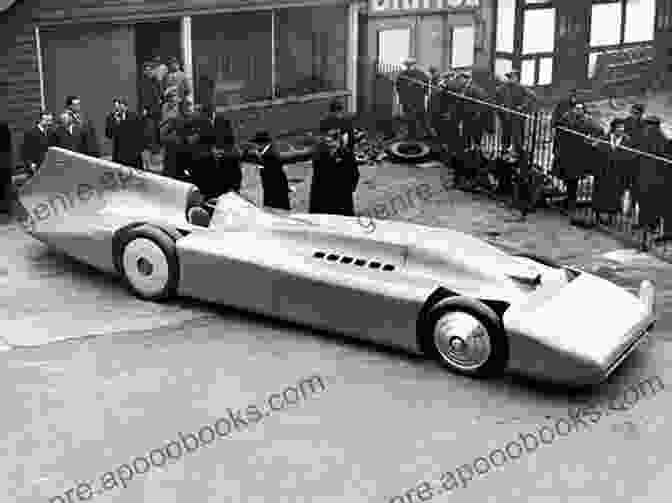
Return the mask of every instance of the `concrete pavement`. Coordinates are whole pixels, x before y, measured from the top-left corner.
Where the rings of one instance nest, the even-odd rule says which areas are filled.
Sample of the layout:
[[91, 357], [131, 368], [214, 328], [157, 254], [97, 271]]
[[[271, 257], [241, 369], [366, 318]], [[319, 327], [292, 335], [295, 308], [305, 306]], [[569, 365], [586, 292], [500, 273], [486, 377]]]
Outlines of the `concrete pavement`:
[[[0, 227], [0, 334], [18, 347], [0, 354], [0, 392], [4, 398], [0, 421], [0, 470], [8, 475], [0, 486], [1, 501], [43, 502], [178, 437], [178, 432], [191, 432], [226, 415], [228, 409], [256, 403], [309, 375], [324, 376], [328, 388], [318, 396], [277, 413], [245, 432], [220, 440], [133, 479], [128, 486], [92, 496], [94, 502], [327, 502], [394, 502], [422, 480], [431, 480], [557, 418], [581, 401], [599, 402], [648, 377], [658, 376], [667, 387], [672, 386], [672, 353], [670, 348], [672, 265], [627, 249], [606, 235], [567, 226], [567, 219], [553, 213], [535, 213], [524, 224], [504, 205], [443, 187], [438, 169], [385, 165], [363, 168], [356, 206], [364, 208], [402, 193], [407, 187], [427, 183], [436, 189], [429, 200], [399, 213], [395, 218], [465, 230], [507, 246], [525, 249], [582, 266], [632, 289], [642, 277], [654, 277], [662, 290], [657, 302], [662, 317], [653, 335], [606, 384], [581, 397], [510, 378], [485, 383], [452, 375], [423, 359], [225, 308], [183, 301], [156, 306], [130, 297], [118, 282], [52, 252], [8, 224]], [[672, 460], [666, 441], [672, 402], [667, 389], [593, 425], [475, 478], [464, 488], [432, 497], [431, 501], [541, 502], [656, 502], [665, 499]], [[293, 208], [305, 211], [311, 170], [304, 164], [288, 169], [295, 189]], [[256, 168], [246, 167], [244, 191], [254, 198], [260, 197]], [[408, 503], [428, 501], [414, 493]]]

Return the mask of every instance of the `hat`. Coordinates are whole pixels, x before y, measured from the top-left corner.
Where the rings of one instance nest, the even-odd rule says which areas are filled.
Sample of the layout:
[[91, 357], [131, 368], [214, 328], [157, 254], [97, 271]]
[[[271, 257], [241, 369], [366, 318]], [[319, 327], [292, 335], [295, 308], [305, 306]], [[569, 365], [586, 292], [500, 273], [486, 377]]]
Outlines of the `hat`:
[[267, 131], [261, 131], [256, 133], [254, 137], [249, 142], [254, 143], [258, 145], [265, 145], [273, 142], [273, 140], [269, 132]]

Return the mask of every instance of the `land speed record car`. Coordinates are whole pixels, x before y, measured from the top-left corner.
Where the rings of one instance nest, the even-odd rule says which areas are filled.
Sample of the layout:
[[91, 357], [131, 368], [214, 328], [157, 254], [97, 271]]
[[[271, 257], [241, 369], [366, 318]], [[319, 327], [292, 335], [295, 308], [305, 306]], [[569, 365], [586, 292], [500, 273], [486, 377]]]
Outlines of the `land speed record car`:
[[195, 186], [148, 172], [138, 172], [114, 163], [51, 147], [42, 168], [19, 192], [20, 220], [27, 232], [39, 240], [101, 270], [118, 274], [134, 294], [145, 300], [161, 301], [180, 295], [223, 304], [425, 354], [455, 372], [476, 377], [494, 376], [507, 371], [575, 386], [590, 385], [604, 380], [635, 348], [655, 323], [653, 282], [643, 281], [637, 295], [577, 268], [561, 266], [543, 258], [510, 253], [462, 232], [378, 219], [371, 227], [353, 217], [279, 212], [262, 209], [237, 194], [229, 193], [205, 202]]

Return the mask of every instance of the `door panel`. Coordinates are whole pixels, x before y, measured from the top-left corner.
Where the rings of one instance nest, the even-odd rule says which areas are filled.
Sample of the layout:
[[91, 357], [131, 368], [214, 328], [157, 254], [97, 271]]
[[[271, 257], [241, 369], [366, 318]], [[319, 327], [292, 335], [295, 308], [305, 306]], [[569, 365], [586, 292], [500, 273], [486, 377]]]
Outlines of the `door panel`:
[[104, 138], [105, 115], [111, 110], [112, 99], [117, 96], [127, 98], [131, 109], [135, 109], [137, 103], [135, 45], [133, 27], [126, 25], [96, 25], [78, 26], [74, 25], [41, 32], [42, 40], [46, 102], [48, 107], [57, 115], [64, 109], [65, 100], [68, 95], [81, 96], [83, 112], [94, 124], [103, 155], [111, 154], [111, 143]]

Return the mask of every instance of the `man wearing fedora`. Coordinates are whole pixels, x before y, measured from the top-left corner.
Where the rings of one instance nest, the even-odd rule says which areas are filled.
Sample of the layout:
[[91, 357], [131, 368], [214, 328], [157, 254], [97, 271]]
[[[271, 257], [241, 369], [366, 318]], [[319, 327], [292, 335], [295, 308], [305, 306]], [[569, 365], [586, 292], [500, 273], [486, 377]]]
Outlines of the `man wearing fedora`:
[[429, 132], [426, 113], [426, 99], [430, 81], [430, 77], [416, 66], [416, 60], [413, 58], [408, 58], [403, 62], [404, 70], [399, 73], [395, 85], [402, 108], [402, 112], [407, 123], [409, 130], [408, 135], [410, 139], [416, 140], [420, 138], [420, 135], [426, 136]]
[[289, 195], [290, 190], [288, 180], [283, 168], [283, 161], [280, 155], [273, 139], [268, 131], [260, 131], [252, 138], [251, 142], [257, 147], [255, 154], [257, 158], [257, 162], [261, 167], [260, 178], [261, 178], [263, 194], [263, 206], [286, 210], [291, 210]]

